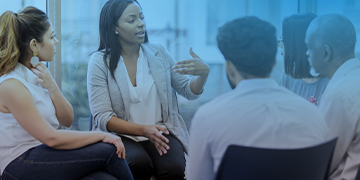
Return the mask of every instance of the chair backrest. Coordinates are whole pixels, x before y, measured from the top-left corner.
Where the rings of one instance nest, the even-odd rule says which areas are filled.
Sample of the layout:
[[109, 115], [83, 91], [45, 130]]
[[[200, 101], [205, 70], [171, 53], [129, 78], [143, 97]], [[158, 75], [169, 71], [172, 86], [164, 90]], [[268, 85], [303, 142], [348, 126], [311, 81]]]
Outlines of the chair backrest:
[[329, 172], [331, 161], [337, 138], [331, 140], [316, 146], [298, 149], [272, 149], [248, 147], [235, 145], [231, 145], [227, 148], [217, 172], [216, 180], [233, 180], [237, 179], [254, 180], [270, 179], [283, 180], [321, 180], [328, 179]]
[[90, 119], [89, 126], [89, 131], [92, 131], [92, 121], [93, 117], [91, 113], [90, 115]]
[[355, 179], [356, 180], [360, 180], [360, 165]]

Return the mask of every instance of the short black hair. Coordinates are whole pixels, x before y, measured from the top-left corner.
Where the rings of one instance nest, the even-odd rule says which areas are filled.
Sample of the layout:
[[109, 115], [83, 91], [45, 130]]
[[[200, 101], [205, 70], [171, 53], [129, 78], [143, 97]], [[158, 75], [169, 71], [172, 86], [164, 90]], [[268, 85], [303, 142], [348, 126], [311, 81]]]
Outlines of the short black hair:
[[267, 22], [253, 16], [246, 16], [248, 17], [239, 18], [227, 23], [218, 29], [217, 41], [218, 47], [226, 60], [233, 63], [239, 72], [258, 77], [268, 77], [270, 74], [275, 61], [277, 49], [277, 45], [276, 30], [274, 26]]
[[349, 54], [353, 54], [355, 49], [356, 39], [356, 33], [355, 28], [351, 21], [346, 17], [342, 15], [338, 14], [327, 14], [318, 17], [314, 19], [310, 26], [316, 27], [315, 34], [317, 43], [322, 44], [322, 45], [326, 44], [332, 47], [332, 49], [336, 52], [341, 56], [346, 56]]
[[305, 38], [307, 29], [312, 20], [318, 16], [312, 13], [298, 13], [285, 18], [282, 24], [282, 36], [284, 47], [285, 53], [284, 60], [285, 74], [289, 75], [294, 78], [298, 79], [305, 78], [310, 78], [314, 77], [310, 74], [310, 65], [307, 59], [308, 59], [307, 54], [306, 56], [307, 47], [305, 43]]

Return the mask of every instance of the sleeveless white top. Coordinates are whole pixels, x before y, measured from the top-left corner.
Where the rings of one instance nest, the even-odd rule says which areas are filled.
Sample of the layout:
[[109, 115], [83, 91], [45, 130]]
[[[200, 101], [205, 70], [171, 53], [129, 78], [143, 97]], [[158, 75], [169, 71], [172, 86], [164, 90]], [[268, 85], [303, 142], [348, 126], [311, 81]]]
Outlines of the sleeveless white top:
[[[11, 113], [4, 113], [0, 112], [0, 174], [2, 174], [4, 170], [9, 163], [28, 150], [32, 148], [42, 144], [42, 143], [33, 137], [26, 131], [20, 126], [14, 117]], [[15, 68], [15, 70], [6, 75], [0, 76], [0, 84], [8, 79], [17, 79], [28, 89], [32, 96], [35, 105], [44, 119], [49, 122], [54, 129], [59, 128], [59, 123], [56, 116], [54, 107], [48, 91], [41, 86], [41, 85], [37, 83], [35, 74], [22, 64], [18, 63]]]
[[[165, 128], [162, 118], [160, 98], [159, 97], [157, 88], [153, 78], [150, 71], [146, 55], [142, 50], [140, 47], [139, 53], [139, 57], [137, 61], [136, 84], [138, 86], [134, 87], [130, 79], [127, 75], [127, 83], [129, 88], [130, 96], [129, 119], [128, 121], [133, 123], [145, 125], [159, 125]], [[141, 136], [137, 136], [123, 135], [137, 142], [142, 141], [148, 140], [148, 138]], [[126, 73], [128, 75], [128, 73], [122, 57], [120, 57], [121, 65], [125, 67]]]

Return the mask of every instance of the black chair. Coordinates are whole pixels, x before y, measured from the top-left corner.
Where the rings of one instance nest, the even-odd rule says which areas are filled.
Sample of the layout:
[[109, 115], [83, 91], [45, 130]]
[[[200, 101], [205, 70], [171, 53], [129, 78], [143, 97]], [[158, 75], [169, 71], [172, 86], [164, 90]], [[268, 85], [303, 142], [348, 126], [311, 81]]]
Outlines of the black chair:
[[360, 180], [360, 165], [355, 179], [356, 180]]
[[89, 131], [92, 131], [92, 119], [93, 117], [91, 113], [90, 116], [89, 127]]
[[230, 145], [227, 149], [219, 166], [216, 176], [216, 180], [236, 180], [240, 179], [245, 180], [304, 180], [324, 180], [328, 179], [329, 172], [331, 161], [337, 138], [331, 140], [322, 144], [306, 148], [296, 149], [271, 149], [248, 147], [234, 145]]

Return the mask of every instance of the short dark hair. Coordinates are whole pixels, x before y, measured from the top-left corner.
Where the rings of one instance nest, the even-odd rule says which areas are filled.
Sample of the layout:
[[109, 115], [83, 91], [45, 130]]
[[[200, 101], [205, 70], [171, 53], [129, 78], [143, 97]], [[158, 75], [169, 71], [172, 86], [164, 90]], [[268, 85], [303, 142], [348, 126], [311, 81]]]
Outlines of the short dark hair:
[[318, 16], [312, 13], [298, 13], [284, 19], [282, 25], [282, 36], [284, 47], [285, 52], [284, 61], [285, 73], [290, 76], [297, 79], [304, 78], [310, 78], [314, 77], [310, 74], [310, 65], [307, 59], [308, 59], [306, 54], [307, 48], [305, 42], [305, 38], [307, 29], [312, 20]]
[[233, 63], [239, 72], [258, 77], [266, 77], [270, 74], [275, 61], [277, 49], [277, 45], [276, 30], [274, 26], [267, 22], [253, 16], [249, 16], [247, 17], [239, 18], [227, 23], [218, 29], [217, 41], [218, 47], [226, 60]]
[[[117, 27], [117, 22], [129, 4], [136, 3], [141, 7], [137, 0], [110, 0], [105, 3], [102, 9], [100, 15], [99, 27], [100, 39], [100, 43], [98, 51], [104, 50], [104, 56], [103, 60], [108, 67], [113, 78], [114, 78], [114, 72], [117, 67], [121, 54], [122, 48], [120, 44], [114, 31], [114, 27]], [[145, 31], [145, 43], [148, 42], [148, 38], [147, 31]], [[109, 63], [107, 63], [107, 58], [109, 58]]]
[[346, 17], [342, 15], [338, 14], [327, 14], [318, 17], [314, 19], [310, 26], [316, 25], [315, 36], [317, 42], [321, 44], [326, 44], [332, 47], [335, 52], [336, 52], [341, 56], [346, 56], [349, 54], [353, 54], [355, 49], [356, 39], [356, 33], [355, 28], [351, 21]]

